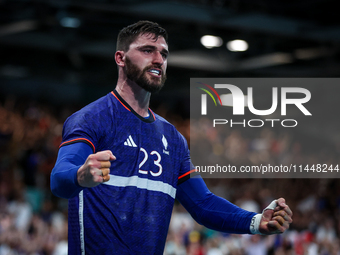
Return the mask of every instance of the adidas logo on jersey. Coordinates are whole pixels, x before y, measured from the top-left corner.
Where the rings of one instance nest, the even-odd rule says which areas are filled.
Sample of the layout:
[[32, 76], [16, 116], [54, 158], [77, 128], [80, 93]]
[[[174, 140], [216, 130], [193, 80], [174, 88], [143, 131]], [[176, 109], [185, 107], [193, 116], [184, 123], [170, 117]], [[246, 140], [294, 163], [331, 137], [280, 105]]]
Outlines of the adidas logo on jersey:
[[137, 146], [133, 140], [130, 134], [129, 136], [125, 142], [124, 141], [124, 145], [131, 147], [137, 147]]

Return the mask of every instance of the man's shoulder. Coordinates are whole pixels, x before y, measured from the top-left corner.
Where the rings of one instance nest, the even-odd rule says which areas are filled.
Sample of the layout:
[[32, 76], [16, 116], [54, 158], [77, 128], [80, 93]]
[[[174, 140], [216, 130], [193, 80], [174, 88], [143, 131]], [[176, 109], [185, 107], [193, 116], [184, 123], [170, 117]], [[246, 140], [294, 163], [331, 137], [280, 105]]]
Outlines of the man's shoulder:
[[64, 126], [68, 126], [70, 127], [82, 125], [86, 125], [86, 126], [90, 125], [97, 126], [101, 123], [100, 120], [104, 118], [105, 119], [109, 119], [113, 117], [116, 107], [114, 103], [110, 97], [110, 94], [108, 94], [90, 103], [79, 110], [75, 112], [66, 119]]
[[[87, 105], [67, 118], [63, 126], [63, 142], [68, 141], [82, 140], [90, 141], [93, 147], [100, 150], [100, 142], [103, 136], [108, 134], [112, 135], [115, 134], [116, 123], [115, 121], [116, 107], [115, 103], [110, 94], [108, 94], [100, 98]], [[110, 130], [110, 132], [106, 131]]]
[[111, 93], [109, 93], [107, 94], [83, 107], [83, 108], [78, 111], [80, 113], [89, 113], [96, 114], [103, 111], [111, 111], [115, 109], [116, 108], [116, 104], [115, 103], [112, 99], [112, 97]]
[[167, 120], [159, 115], [155, 113], [154, 114], [155, 118], [158, 123], [156, 124], [160, 125], [160, 124], [167, 128], [169, 131], [178, 133], [178, 132], [175, 126]]
[[171, 123], [164, 118], [157, 114], [158, 113], [153, 112], [154, 115], [156, 120], [163, 122], [164, 124], [173, 126]]
[[172, 134], [172, 137], [176, 137], [179, 141], [180, 142], [186, 141], [186, 140], [183, 135], [179, 132], [175, 126], [167, 120], [159, 115], [155, 113], [154, 113], [156, 120], [160, 122], [166, 128], [168, 132]]

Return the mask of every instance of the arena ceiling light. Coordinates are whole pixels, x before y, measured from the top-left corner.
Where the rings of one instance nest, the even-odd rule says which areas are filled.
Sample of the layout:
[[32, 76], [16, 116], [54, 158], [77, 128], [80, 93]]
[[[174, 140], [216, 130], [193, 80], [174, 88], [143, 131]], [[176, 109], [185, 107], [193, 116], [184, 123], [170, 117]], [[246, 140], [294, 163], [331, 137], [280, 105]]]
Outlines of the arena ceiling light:
[[227, 46], [228, 50], [235, 52], [239, 52], [246, 51], [248, 48], [248, 43], [246, 41], [237, 39], [238, 40], [233, 40], [228, 42], [226, 46]]
[[222, 38], [221, 38], [217, 36], [209, 35], [205, 35], [201, 37], [200, 41], [203, 46], [209, 49], [211, 48], [218, 47], [222, 46], [223, 42]]

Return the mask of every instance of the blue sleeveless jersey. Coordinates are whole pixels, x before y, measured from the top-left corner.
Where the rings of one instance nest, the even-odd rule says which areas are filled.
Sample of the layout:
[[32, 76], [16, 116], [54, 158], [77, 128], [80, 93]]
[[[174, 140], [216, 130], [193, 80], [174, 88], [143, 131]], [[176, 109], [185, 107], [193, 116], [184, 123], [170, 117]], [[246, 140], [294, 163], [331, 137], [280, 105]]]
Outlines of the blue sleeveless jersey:
[[195, 171], [190, 159], [187, 143], [183, 136], [167, 121], [150, 110], [148, 119], [141, 117], [114, 91], [88, 105], [68, 118], [64, 125], [62, 146], [77, 142], [84, 142], [91, 146], [94, 153], [105, 150], [111, 150], [117, 159], [111, 162], [110, 180], [93, 188], [85, 188], [75, 197], [69, 200], [69, 254], [121, 254], [163, 254], [166, 239], [176, 192], [177, 185], [190, 177], [190, 173]]

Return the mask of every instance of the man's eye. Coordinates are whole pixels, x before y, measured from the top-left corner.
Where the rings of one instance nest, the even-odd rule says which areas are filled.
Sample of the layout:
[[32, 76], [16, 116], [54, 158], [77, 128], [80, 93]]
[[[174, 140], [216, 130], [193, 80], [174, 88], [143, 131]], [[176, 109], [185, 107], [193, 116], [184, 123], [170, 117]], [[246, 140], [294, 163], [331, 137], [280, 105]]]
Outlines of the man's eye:
[[163, 58], [163, 59], [167, 59], [168, 55], [169, 54], [162, 53], [161, 54]]
[[143, 50], [144, 52], [150, 54], [148, 53], [152, 53], [152, 50], [150, 50], [146, 49], [148, 50]]

